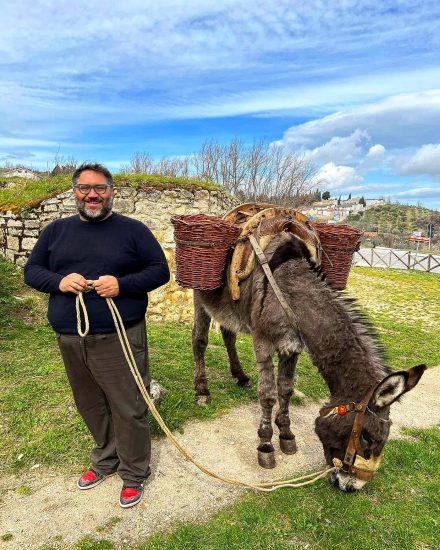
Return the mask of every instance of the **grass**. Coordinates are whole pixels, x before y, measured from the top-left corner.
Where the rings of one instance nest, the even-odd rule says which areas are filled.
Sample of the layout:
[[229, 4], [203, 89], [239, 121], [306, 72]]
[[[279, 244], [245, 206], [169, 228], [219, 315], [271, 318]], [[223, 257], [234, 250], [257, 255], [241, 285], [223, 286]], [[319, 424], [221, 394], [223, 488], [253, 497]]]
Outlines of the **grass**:
[[154, 535], [144, 544], [135, 547], [139, 550], [191, 550], [195, 549], [218, 550], [277, 550], [296, 549], [321, 550], [353, 548], [367, 548], [371, 550], [431, 550], [438, 549], [440, 522], [440, 430], [432, 429], [424, 431], [410, 431], [414, 441], [393, 441], [388, 444], [386, 454], [386, 465], [360, 493], [348, 495], [330, 487], [324, 482], [296, 490], [283, 490], [263, 495], [247, 494], [240, 502], [217, 513], [206, 523], [181, 525], [170, 533]]
[[[12, 188], [0, 190], [0, 211], [10, 210], [17, 213], [24, 210], [36, 207], [44, 200], [55, 196], [71, 188], [71, 175], [66, 174], [34, 180], [17, 177], [7, 179], [16, 184]], [[140, 189], [173, 189], [177, 188], [191, 190], [203, 189], [210, 190], [219, 190], [220, 187], [208, 181], [192, 178], [176, 177], [136, 174], [115, 174], [113, 178], [116, 187], [134, 187]]]
[[[0, 465], [5, 472], [18, 472], [37, 464], [54, 467], [67, 472], [77, 472], [88, 465], [91, 440], [87, 430], [76, 411], [53, 334], [45, 319], [46, 298], [22, 285], [22, 272], [0, 258], [0, 388], [0, 411], [2, 418], [0, 425]], [[436, 344], [438, 336], [438, 290], [439, 276], [417, 272], [403, 272], [356, 268], [350, 278], [350, 292], [358, 296], [364, 304], [389, 352], [389, 362], [395, 368], [406, 368], [425, 361], [430, 366], [440, 364], [440, 351]], [[211, 404], [203, 409], [195, 405], [193, 389], [193, 362], [191, 348], [191, 331], [188, 325], [166, 325], [150, 324], [148, 328], [152, 376], [170, 390], [160, 405], [160, 412], [171, 429], [183, 429], [184, 422], [192, 418], [212, 418], [240, 404], [257, 400], [257, 375], [254, 365], [254, 356], [249, 337], [243, 336], [238, 337], [238, 350], [244, 367], [253, 382], [253, 389], [248, 390], [235, 386], [229, 374], [227, 356], [219, 335], [212, 332], [207, 353], [208, 374], [212, 396]], [[299, 376], [298, 388], [310, 398], [319, 399], [327, 395], [327, 388], [306, 355], [302, 355], [298, 368]], [[161, 432], [153, 419], [152, 430], [156, 435]]]

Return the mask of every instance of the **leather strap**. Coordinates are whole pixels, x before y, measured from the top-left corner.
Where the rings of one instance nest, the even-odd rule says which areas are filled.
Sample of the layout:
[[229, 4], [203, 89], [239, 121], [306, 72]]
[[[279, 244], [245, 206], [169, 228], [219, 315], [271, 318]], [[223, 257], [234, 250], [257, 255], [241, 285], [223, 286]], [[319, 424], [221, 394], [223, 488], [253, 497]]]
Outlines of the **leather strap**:
[[287, 316], [292, 325], [295, 326], [297, 325], [297, 317], [296, 315], [284, 297], [281, 290], [276, 282], [274, 278], [271, 270], [268, 264], [268, 261], [256, 238], [252, 235], [249, 235], [249, 240], [254, 250], [259, 262], [262, 267], [267, 278], [275, 294]]
[[363, 399], [356, 408], [357, 410], [349, 440], [343, 461], [345, 465], [352, 467], [355, 458], [356, 452], [361, 450], [360, 442], [359, 440], [363, 424], [365, 414], [367, 406], [374, 391], [377, 386], [373, 386], [367, 393]]

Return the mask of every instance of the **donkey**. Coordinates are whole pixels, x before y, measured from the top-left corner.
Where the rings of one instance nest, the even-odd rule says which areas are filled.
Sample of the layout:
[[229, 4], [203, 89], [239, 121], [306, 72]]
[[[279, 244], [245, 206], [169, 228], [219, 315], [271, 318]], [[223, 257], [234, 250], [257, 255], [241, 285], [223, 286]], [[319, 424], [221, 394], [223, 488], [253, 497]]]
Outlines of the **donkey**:
[[[326, 461], [331, 467], [337, 458], [347, 466], [332, 474], [332, 483], [347, 493], [361, 488], [376, 467], [357, 468], [354, 463], [356, 458], [378, 464], [390, 430], [389, 412], [391, 404], [417, 384], [426, 367], [422, 364], [407, 371], [392, 372], [384, 364], [381, 350], [371, 329], [357, 310], [355, 302], [329, 287], [319, 269], [315, 266], [303, 241], [291, 233], [283, 232], [274, 238], [265, 251], [269, 266], [284, 296], [294, 313], [296, 322], [292, 323], [281, 306], [261, 267], [257, 265], [250, 276], [240, 284], [240, 300], [232, 301], [227, 285], [211, 291], [194, 291], [195, 318], [192, 339], [195, 367], [194, 381], [197, 402], [204, 405], [209, 399], [204, 357], [208, 341], [208, 331], [211, 318], [219, 322], [230, 363], [231, 372], [240, 386], [249, 386], [249, 378], [243, 371], [235, 347], [237, 332], [251, 333], [259, 375], [259, 397], [262, 413], [259, 428], [258, 462], [263, 467], [270, 468], [275, 466], [272, 420], [272, 410], [278, 398], [279, 407], [275, 417], [275, 423], [279, 429], [280, 447], [284, 453], [293, 454], [297, 451], [294, 435], [290, 427], [289, 404], [293, 391], [295, 367], [301, 351], [306, 350], [328, 386], [331, 400], [315, 421], [315, 430], [322, 444]], [[273, 357], [276, 351], [278, 355], [278, 374], [276, 383]]]

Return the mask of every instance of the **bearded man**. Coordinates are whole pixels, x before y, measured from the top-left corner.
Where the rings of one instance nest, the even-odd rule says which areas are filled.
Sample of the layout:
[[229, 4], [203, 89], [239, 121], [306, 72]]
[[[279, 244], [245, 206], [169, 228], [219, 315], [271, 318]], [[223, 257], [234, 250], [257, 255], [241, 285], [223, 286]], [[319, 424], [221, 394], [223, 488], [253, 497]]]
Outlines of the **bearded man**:
[[[142, 399], [124, 356], [109, 308], [104, 298], [113, 298], [123, 320], [138, 368], [148, 389], [150, 383], [145, 318], [148, 300], [147, 293], [169, 281], [169, 269], [162, 249], [150, 230], [139, 221], [112, 212], [114, 189], [112, 176], [106, 168], [99, 164], [82, 164], [73, 175], [73, 191], [79, 215], [55, 220], [42, 231], [25, 267], [25, 281], [29, 286], [49, 294], [48, 319], [55, 332], [77, 408], [97, 444], [91, 452], [91, 468], [79, 478], [77, 485], [80, 490], [91, 489], [116, 472], [122, 478], [123, 484], [119, 499], [121, 507], [131, 507], [142, 499], [144, 488], [144, 481], [150, 474], [151, 447], [146, 405]], [[84, 337], [78, 335], [75, 301], [77, 295], [83, 292], [90, 325], [89, 334]], [[86, 292], [89, 280], [93, 280], [93, 291]]]

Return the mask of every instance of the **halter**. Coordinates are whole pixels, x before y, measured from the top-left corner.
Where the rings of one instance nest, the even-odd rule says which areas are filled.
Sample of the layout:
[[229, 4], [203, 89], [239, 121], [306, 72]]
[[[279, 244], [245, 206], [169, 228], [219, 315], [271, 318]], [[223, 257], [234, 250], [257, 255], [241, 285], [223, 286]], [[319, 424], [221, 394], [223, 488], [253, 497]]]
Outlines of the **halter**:
[[382, 455], [380, 455], [376, 461], [372, 460], [367, 460], [363, 457], [363, 453], [360, 441], [360, 437], [368, 404], [376, 387], [377, 386], [373, 386], [359, 403], [352, 402], [335, 406], [332, 405], [321, 408], [319, 413], [321, 417], [328, 417], [332, 415], [336, 415], [343, 416], [349, 412], [356, 412], [351, 432], [343, 461], [336, 459], [333, 462], [336, 467], [340, 466], [340, 470], [361, 480], [368, 481], [373, 477], [381, 461]]

